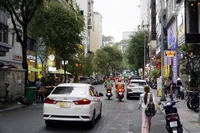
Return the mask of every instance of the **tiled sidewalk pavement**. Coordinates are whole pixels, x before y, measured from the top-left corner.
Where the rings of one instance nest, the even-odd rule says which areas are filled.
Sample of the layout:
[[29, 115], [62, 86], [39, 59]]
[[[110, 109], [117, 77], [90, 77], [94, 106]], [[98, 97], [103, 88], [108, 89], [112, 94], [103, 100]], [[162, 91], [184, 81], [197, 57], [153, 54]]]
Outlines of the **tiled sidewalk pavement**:
[[[181, 122], [183, 125], [184, 132], [182, 133], [200, 133], [200, 123], [198, 123], [198, 113], [195, 112], [187, 108], [187, 106], [185, 102], [184, 104], [184, 100], [177, 100], [180, 101], [176, 104], [176, 108], [177, 107]], [[157, 90], [151, 89], [151, 93], [152, 91], [155, 97], [157, 103], [158, 102], [160, 101], [160, 97], [157, 96]], [[162, 106], [160, 106], [161, 111], [162, 110]]]

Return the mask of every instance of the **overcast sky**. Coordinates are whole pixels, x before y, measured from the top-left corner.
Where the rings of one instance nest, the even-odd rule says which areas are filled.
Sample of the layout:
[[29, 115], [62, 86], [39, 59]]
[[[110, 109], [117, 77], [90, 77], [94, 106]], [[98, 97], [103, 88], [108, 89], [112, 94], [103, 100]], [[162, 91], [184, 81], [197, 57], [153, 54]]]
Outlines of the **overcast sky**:
[[108, 36], [113, 36], [116, 42], [120, 41], [122, 38], [122, 32], [125, 31], [132, 31], [137, 28], [137, 27], [140, 23], [140, 8], [138, 7], [140, 4], [140, 0], [94, 0], [94, 11], [96, 11], [100, 13], [102, 15], [103, 19], [103, 35]]

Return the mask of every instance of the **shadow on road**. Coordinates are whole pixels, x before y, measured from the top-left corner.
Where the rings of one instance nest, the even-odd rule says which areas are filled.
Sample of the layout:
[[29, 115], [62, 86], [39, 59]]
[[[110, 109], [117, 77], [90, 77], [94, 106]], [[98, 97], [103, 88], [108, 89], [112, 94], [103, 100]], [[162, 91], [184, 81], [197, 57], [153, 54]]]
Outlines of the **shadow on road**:
[[[70, 133], [68, 132], [73, 133], [82, 132], [84, 133], [89, 132], [93, 130], [93, 128], [91, 128], [88, 124], [90, 123], [84, 122], [67, 122], [59, 121], [57, 122], [56, 122], [54, 126], [50, 127], [46, 127], [46, 130], [49, 132], [66, 132]], [[98, 124], [99, 120], [99, 119], [96, 120], [96, 124], [95, 127]]]

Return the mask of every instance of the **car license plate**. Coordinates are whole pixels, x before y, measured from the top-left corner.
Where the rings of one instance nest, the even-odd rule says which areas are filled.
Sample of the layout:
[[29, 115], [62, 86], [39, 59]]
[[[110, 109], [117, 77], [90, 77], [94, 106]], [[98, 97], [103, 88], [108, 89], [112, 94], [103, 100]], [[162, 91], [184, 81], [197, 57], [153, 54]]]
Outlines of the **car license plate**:
[[60, 102], [60, 107], [63, 108], [70, 108], [71, 107], [71, 103], [69, 102]]
[[170, 127], [177, 127], [177, 121], [173, 121], [171, 122], [170, 123]]

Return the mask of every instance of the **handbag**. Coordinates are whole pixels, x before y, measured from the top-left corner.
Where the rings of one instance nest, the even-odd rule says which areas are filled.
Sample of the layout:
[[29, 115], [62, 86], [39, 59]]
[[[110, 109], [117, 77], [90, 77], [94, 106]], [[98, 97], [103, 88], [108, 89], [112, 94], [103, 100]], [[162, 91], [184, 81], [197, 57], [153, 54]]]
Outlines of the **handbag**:
[[150, 95], [150, 99], [149, 102], [147, 106], [147, 108], [145, 108], [145, 112], [146, 116], [151, 116], [151, 117], [155, 115], [156, 113], [155, 105], [153, 101], [153, 97], [151, 93]]

